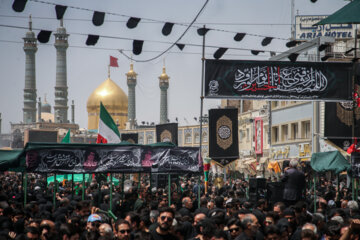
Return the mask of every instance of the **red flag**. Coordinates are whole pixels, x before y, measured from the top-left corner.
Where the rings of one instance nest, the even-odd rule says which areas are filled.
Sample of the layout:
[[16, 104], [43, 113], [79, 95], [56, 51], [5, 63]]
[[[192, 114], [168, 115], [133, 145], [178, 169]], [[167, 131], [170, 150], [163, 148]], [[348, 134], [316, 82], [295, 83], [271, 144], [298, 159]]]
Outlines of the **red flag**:
[[110, 66], [113, 67], [119, 67], [118, 64], [117, 59], [118, 61], [118, 59], [112, 56], [110, 56]]

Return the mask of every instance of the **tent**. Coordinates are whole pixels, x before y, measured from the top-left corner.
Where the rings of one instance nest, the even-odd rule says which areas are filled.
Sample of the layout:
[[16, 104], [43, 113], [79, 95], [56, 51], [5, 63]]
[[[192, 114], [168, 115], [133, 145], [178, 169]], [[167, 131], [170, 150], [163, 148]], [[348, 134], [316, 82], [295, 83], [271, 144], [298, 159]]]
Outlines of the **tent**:
[[21, 161], [21, 160], [19, 157], [23, 151], [24, 150], [0, 150], [0, 171], [9, 171], [7, 170], [14, 171], [21, 171], [25, 169], [25, 161]]
[[66, 174], [75, 173], [126, 173], [154, 172], [159, 173], [202, 173], [202, 160], [199, 156], [200, 152], [198, 147], [179, 147], [170, 143], [159, 143], [148, 145], [142, 145], [125, 143], [113, 144], [83, 144], [61, 143], [27, 143], [23, 150], [0, 150], [0, 171], [13, 171]]
[[331, 15], [317, 23], [316, 25], [333, 24], [337, 24], [360, 23], [360, 0], [354, 0], [348, 4]]
[[329, 171], [333, 171], [337, 174], [343, 171], [350, 169], [350, 164], [339, 151], [333, 151], [329, 152], [313, 153], [312, 155], [310, 164], [313, 170], [317, 172]]

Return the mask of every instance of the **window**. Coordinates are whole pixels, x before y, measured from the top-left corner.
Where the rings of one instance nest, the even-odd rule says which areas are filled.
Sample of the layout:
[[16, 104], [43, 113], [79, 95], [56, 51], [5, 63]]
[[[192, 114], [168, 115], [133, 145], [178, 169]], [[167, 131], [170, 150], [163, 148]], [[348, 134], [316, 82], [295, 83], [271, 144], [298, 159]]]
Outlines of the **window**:
[[147, 144], [152, 144], [153, 142], [153, 136], [149, 135], [148, 137], [147, 135]]
[[311, 138], [311, 128], [310, 121], [304, 121], [306, 122], [302, 122], [302, 134], [303, 138], [307, 139]]
[[242, 142], [244, 137], [243, 134], [244, 136], [244, 132], [245, 131], [241, 130], [239, 132], [239, 141]]
[[273, 127], [272, 130], [272, 139], [274, 143], [280, 142], [279, 141], [279, 128], [277, 127]]
[[195, 143], [198, 143], [196, 144], [200, 143], [200, 134], [199, 133], [195, 133]]
[[291, 124], [291, 131], [292, 139], [295, 140], [299, 138], [298, 133], [298, 123], [295, 123]]
[[273, 108], [277, 108], [279, 104], [279, 102], [277, 101], [272, 101], [272, 106]]
[[203, 137], [202, 141], [204, 142], [208, 142], [208, 134], [207, 133], [203, 133]]
[[139, 144], [144, 144], [144, 140], [143, 137], [139, 137]]
[[287, 141], [288, 139], [288, 125], [285, 125], [281, 126], [282, 133], [282, 137], [281, 141]]
[[249, 142], [250, 140], [250, 131], [248, 127], [246, 130], [246, 141]]
[[187, 133], [185, 136], [185, 144], [191, 144], [192, 143], [192, 139], [191, 134]]

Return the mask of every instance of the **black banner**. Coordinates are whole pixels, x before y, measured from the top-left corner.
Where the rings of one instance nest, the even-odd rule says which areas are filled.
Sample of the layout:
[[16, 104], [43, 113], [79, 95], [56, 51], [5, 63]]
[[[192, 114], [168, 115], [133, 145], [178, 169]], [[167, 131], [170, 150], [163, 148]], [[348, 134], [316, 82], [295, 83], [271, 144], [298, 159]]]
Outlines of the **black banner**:
[[344, 101], [348, 101], [352, 99], [352, 86], [351, 82], [352, 70], [352, 63], [329, 63], [307, 62], [297, 62], [253, 61], [225, 60], [206, 60], [205, 79], [205, 96], [208, 98], [232, 98], [247, 99], [298, 100]]
[[209, 112], [209, 157], [223, 165], [229, 164], [228, 163], [239, 158], [238, 137], [238, 109], [210, 109]]
[[[340, 102], [336, 103], [330, 102], [325, 102], [325, 121], [324, 136], [329, 140], [342, 149], [345, 150], [352, 144], [352, 135], [353, 113], [353, 102]], [[355, 111], [356, 122], [355, 127], [354, 136], [360, 138], [360, 108], [356, 106]]]
[[157, 142], [171, 142], [175, 144], [176, 145], [178, 145], [178, 124], [176, 123], [166, 123], [168, 124], [164, 124], [156, 125], [156, 136]]
[[126, 141], [133, 144], [137, 144], [138, 142], [138, 133], [122, 133], [121, 135], [121, 139], [122, 143], [124, 141]]
[[75, 147], [50, 145], [25, 150], [24, 155], [26, 159], [26, 163], [27, 171], [33, 172], [44, 173], [106, 173], [110, 172], [127, 173], [149, 172], [164, 173], [198, 173], [202, 171], [202, 163], [199, 148], [191, 147], [164, 147], [136, 146], [108, 145], [104, 144], [88, 145], [83, 144]]
[[359, 178], [360, 178], [360, 154], [359, 152], [355, 152], [351, 154], [351, 171], [352, 177]]

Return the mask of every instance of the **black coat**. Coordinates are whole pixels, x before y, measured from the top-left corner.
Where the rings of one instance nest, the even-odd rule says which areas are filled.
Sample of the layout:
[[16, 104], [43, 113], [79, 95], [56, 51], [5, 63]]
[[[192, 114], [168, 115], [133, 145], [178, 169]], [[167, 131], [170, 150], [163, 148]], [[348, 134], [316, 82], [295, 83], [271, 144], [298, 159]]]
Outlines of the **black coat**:
[[290, 169], [286, 170], [282, 180], [285, 184], [284, 188], [283, 197], [284, 200], [295, 201], [299, 201], [302, 197], [302, 192], [305, 186], [305, 177], [304, 173], [294, 168], [288, 168]]

